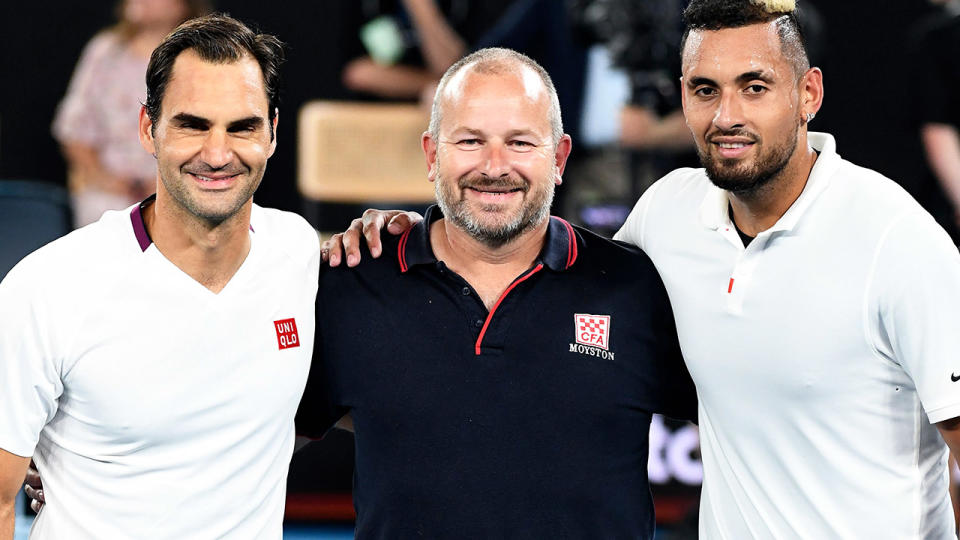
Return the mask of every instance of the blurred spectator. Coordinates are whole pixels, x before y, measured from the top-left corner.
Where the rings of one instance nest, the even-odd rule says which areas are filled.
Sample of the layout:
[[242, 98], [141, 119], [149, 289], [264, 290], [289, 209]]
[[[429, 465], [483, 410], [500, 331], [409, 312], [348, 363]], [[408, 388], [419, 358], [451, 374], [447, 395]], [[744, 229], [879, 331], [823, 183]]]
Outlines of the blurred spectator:
[[914, 57], [919, 60], [916, 74], [918, 83], [924, 94], [923, 99], [917, 100], [921, 139], [928, 164], [939, 185], [930, 186], [927, 193], [918, 194], [919, 199], [951, 235], [955, 243], [960, 241], [960, 162], [960, 103], [954, 93], [960, 84], [960, 0], [954, 0], [949, 2], [935, 1], [939, 6], [935, 13], [917, 23], [912, 29], [911, 35]]
[[471, 2], [464, 0], [388, 0], [362, 3], [364, 14], [368, 21], [359, 31], [367, 54], [349, 62], [343, 72], [343, 83], [349, 89], [391, 99], [419, 99], [424, 88], [438, 80], [445, 70], [468, 51], [471, 43], [477, 40], [500, 16], [511, 2], [507, 0], [487, 2]]
[[205, 0], [122, 0], [117, 6], [118, 23], [96, 34], [82, 52], [66, 94], [59, 107], [53, 125], [53, 134], [59, 142], [68, 165], [68, 184], [73, 204], [75, 225], [79, 227], [97, 220], [104, 211], [128, 206], [152, 193], [155, 187], [156, 162], [142, 150], [137, 136], [139, 107], [145, 96], [144, 77], [150, 54], [166, 34], [182, 21], [209, 11]]
[[[589, 56], [582, 129], [587, 149], [587, 157], [580, 168], [575, 162], [567, 170], [583, 180], [577, 182], [565, 212], [572, 221], [610, 235], [619, 228], [633, 204], [652, 182], [670, 170], [686, 166], [699, 166], [694, 151], [693, 139], [682, 112], [680, 94], [680, 43], [684, 28], [681, 15], [689, 0], [569, 0], [569, 13], [576, 38], [579, 42], [592, 45]], [[815, 64], [821, 56], [823, 27], [821, 15], [805, 1], [799, 14], [803, 26], [810, 58]]]
[[480, 2], [428, 0], [403, 0], [390, 18], [375, 18], [360, 31], [369, 55], [351, 61], [344, 70], [344, 84], [351, 89], [393, 99], [421, 99], [426, 105], [433, 101], [433, 90], [442, 73], [464, 55], [474, 50], [489, 47], [506, 47], [528, 55], [542, 65], [549, 73], [558, 91], [565, 129], [577, 142], [586, 57], [585, 50], [572, 41], [565, 4], [554, 0], [504, 0]]

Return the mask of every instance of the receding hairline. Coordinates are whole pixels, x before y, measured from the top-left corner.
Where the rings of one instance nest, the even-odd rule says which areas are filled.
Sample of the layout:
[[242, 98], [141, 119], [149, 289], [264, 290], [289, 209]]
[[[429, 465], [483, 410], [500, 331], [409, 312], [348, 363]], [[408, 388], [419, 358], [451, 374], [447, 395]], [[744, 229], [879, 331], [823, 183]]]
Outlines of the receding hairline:
[[[562, 118], [557, 93], [550, 76], [543, 67], [527, 56], [510, 49], [500, 48], [488, 48], [479, 50], [463, 58], [448, 69], [441, 79], [434, 96], [429, 128], [429, 133], [436, 139], [439, 134], [439, 127], [447, 101], [451, 98], [453, 91], [461, 87], [469, 76], [482, 76], [515, 75], [521, 80], [525, 89], [537, 88], [537, 96], [531, 96], [531, 99], [539, 99], [540, 92], [544, 92], [547, 99], [551, 138], [556, 145], [563, 136]], [[534, 80], [539, 82], [534, 87], [530, 83]]]

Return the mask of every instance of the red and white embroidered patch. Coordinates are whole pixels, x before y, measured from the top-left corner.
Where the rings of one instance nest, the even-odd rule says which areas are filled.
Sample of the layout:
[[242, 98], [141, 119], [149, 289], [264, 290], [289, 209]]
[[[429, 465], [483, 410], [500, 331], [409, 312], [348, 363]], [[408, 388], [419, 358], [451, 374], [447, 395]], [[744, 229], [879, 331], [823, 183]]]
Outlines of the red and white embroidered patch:
[[295, 319], [291, 318], [274, 321], [276, 331], [279, 350], [300, 346]]
[[607, 350], [609, 349], [609, 335], [611, 316], [607, 315], [575, 314], [575, 338], [577, 343], [590, 346], [597, 347]]

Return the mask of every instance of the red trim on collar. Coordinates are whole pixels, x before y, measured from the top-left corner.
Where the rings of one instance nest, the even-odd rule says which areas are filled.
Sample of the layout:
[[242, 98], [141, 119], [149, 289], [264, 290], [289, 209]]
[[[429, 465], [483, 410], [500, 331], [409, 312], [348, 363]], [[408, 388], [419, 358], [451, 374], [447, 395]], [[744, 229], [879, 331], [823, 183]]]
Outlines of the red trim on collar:
[[398, 259], [400, 266], [401, 272], [403, 273], [407, 272], [409, 268], [406, 262], [405, 251], [408, 239], [413, 228], [410, 228], [404, 232], [398, 244]]
[[571, 225], [564, 219], [556, 217], [565, 227], [568, 235], [568, 249], [567, 262], [565, 268], [570, 268], [576, 260], [578, 255], [576, 238], [575, 233]]
[[481, 343], [495, 313], [499, 306], [508, 294], [518, 285], [543, 268], [543, 264], [539, 263], [538, 265], [514, 281], [502, 294], [489, 313], [475, 344], [475, 355], [479, 356], [481, 353]]
[[152, 241], [146, 229], [141, 209], [143, 202], [134, 206], [130, 213], [130, 217], [135, 236], [142, 253], [146, 251], [152, 243]]

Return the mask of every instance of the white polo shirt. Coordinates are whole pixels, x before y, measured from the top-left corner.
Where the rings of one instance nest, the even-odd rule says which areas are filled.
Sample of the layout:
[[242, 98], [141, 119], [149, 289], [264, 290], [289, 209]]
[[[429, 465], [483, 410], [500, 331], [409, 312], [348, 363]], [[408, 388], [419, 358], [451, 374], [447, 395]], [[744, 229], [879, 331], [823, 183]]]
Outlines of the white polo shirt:
[[150, 242], [137, 206], [126, 211], [106, 213], [101, 220], [35, 251], [12, 270], [0, 286], [0, 447], [16, 455], [34, 456], [44, 481], [47, 504], [36, 519], [30, 538], [188, 539], [281, 537], [286, 475], [294, 440], [294, 415], [305, 384], [312, 352], [319, 252], [317, 235], [303, 219], [293, 214], [254, 206], [251, 221], [252, 250], [222, 292], [214, 294], [171, 263]]
[[744, 248], [728, 214], [728, 193], [712, 185], [702, 169], [678, 169], [656, 183], [643, 196], [616, 237], [642, 247], [658, 267], [671, 299], [684, 356], [698, 389], [700, 429], [704, 474], [700, 522], [701, 538], [733, 539], [758, 538], [954, 538], [946, 462], [948, 451], [932, 422], [960, 416], [960, 361], [960, 255], [940, 227], [898, 184], [839, 158], [831, 135], [810, 133], [809, 141], [820, 154], [802, 194], [781, 219]]

